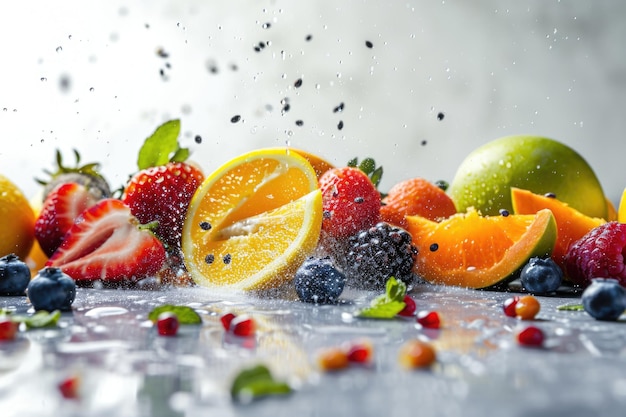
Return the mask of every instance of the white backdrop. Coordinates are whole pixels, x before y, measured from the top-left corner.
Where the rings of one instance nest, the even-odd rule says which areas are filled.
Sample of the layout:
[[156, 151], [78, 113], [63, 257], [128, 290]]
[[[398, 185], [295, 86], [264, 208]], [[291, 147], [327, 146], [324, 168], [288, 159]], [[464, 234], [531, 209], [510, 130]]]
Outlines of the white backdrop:
[[[314, 152], [339, 165], [355, 156], [373, 156], [386, 168], [383, 189], [409, 176], [451, 180], [459, 163], [473, 148], [503, 135], [527, 133], [548, 136], [565, 142], [584, 155], [596, 171], [609, 197], [616, 203], [624, 187], [626, 72], [626, 3], [618, 1], [465, 1], [286, 0], [94, 1], [4, 1], [0, 6], [0, 138], [0, 170], [31, 196], [38, 190], [33, 178], [52, 166], [56, 147], [71, 159], [71, 148], [79, 149], [85, 161], [99, 160], [113, 188], [120, 186], [135, 169], [135, 158], [141, 142], [162, 122], [171, 118], [182, 118], [183, 144], [192, 147], [193, 157], [209, 172], [233, 156], [253, 148], [288, 144]], [[339, 103], [345, 103], [344, 112], [332, 112]], [[234, 115], [242, 116], [239, 123], [230, 122]], [[201, 145], [194, 142], [196, 134], [203, 138]], [[293, 85], [300, 78], [302, 87]]]

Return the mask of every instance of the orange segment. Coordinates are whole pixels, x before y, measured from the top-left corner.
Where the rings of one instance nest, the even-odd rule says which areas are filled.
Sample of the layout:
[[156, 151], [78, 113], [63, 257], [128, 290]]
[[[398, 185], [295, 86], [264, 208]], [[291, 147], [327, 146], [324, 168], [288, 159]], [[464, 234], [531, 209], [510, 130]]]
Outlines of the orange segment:
[[533, 214], [543, 209], [550, 209], [555, 217], [557, 228], [557, 238], [552, 257], [561, 267], [564, 263], [564, 258], [571, 244], [582, 237], [592, 229], [604, 223], [605, 219], [589, 217], [583, 214], [567, 204], [555, 198], [551, 198], [522, 189], [516, 188], [511, 188], [511, 196], [513, 209], [516, 214]]
[[195, 282], [200, 285], [238, 290], [263, 290], [280, 287], [314, 249], [320, 234], [322, 217], [322, 202], [315, 172], [309, 163], [296, 153], [274, 148], [250, 152], [231, 160], [207, 177], [194, 196], [190, 204], [183, 231], [182, 247], [186, 264]]
[[456, 214], [438, 223], [419, 216], [407, 216], [407, 229], [411, 234], [418, 251], [414, 272], [431, 283], [459, 286], [473, 288], [486, 288], [511, 280], [531, 256], [546, 256], [551, 253], [556, 237], [556, 225], [552, 213], [548, 210], [543, 210], [534, 215], [481, 216], [472, 208], [465, 213]]

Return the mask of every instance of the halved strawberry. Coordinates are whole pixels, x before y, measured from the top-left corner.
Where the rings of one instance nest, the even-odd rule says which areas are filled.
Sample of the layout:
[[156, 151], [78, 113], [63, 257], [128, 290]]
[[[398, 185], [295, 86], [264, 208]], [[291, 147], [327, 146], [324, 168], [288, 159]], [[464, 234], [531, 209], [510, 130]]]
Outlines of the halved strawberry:
[[66, 233], [72, 226], [76, 218], [85, 210], [97, 202], [97, 198], [83, 185], [76, 183], [71, 182], [60, 184], [49, 193], [44, 202], [41, 210], [35, 224], [35, 236], [44, 253], [49, 257], [53, 254], [62, 243]]
[[125, 189], [121, 200], [131, 208], [131, 212], [141, 223], [159, 222], [155, 232], [166, 244], [175, 248], [180, 248], [182, 229], [190, 201], [196, 190], [203, 180], [205, 175], [197, 168], [184, 162], [169, 162], [164, 165], [151, 167], [140, 171], [132, 177]]
[[134, 281], [154, 274], [160, 270], [164, 264], [166, 257], [165, 249], [159, 239], [154, 236], [152, 232], [142, 227], [126, 205], [122, 201], [114, 199], [104, 199], [82, 213], [66, 235], [62, 244], [47, 262], [46, 266], [58, 267], [78, 282], [100, 280], [112, 282], [127, 281]]

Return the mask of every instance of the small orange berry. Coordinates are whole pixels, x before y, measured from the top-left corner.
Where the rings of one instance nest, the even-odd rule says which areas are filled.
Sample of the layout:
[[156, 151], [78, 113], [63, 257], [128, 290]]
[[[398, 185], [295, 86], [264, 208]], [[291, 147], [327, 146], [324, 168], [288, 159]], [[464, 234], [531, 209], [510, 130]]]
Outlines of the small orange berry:
[[436, 360], [436, 353], [432, 345], [418, 340], [410, 340], [401, 346], [399, 353], [399, 361], [401, 365], [408, 369], [423, 368], [431, 366]]
[[318, 355], [317, 361], [320, 368], [325, 371], [334, 371], [343, 369], [349, 367], [349, 360], [347, 352], [345, 350], [338, 347], [332, 347], [321, 350]]
[[522, 320], [533, 320], [540, 310], [540, 304], [538, 300], [533, 296], [527, 295], [520, 298], [515, 306], [515, 311], [516, 317]]

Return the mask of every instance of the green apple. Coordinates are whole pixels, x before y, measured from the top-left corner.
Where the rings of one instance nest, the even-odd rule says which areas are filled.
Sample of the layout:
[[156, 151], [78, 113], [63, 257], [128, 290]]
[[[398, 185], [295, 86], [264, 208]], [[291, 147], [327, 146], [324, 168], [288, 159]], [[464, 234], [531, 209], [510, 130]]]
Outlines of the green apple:
[[601, 185], [593, 170], [582, 156], [568, 146], [555, 140], [543, 137], [518, 135], [500, 138], [481, 146], [469, 154], [459, 167], [448, 191], [459, 212], [465, 212], [469, 207], [473, 207], [484, 215], [497, 215], [502, 208], [512, 212], [511, 187], [526, 189], [538, 194], [552, 193], [559, 199], [587, 216], [594, 217], [607, 218], [607, 202]]

